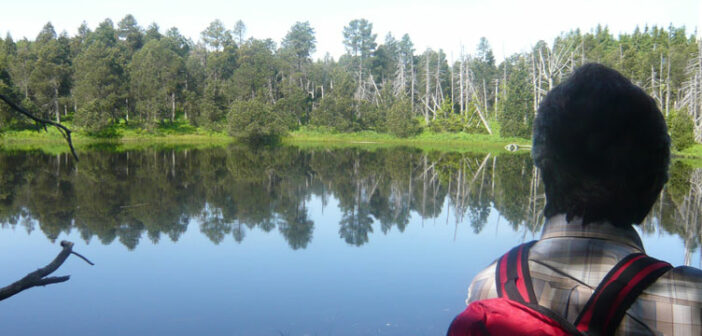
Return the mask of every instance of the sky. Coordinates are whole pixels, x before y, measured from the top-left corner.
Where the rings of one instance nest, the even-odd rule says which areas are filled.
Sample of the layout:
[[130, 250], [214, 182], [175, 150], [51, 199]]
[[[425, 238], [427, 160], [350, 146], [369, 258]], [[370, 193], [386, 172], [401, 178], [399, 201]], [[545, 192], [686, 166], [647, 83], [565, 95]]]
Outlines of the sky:
[[510, 0], [483, 1], [467, 0], [366, 0], [344, 1], [322, 0], [276, 0], [272, 1], [206, 0], [191, 1], [169, 0], [132, 0], [110, 1], [80, 0], [27, 0], [6, 2], [0, 13], [0, 33], [3, 38], [8, 31], [16, 41], [24, 37], [33, 40], [44, 25], [50, 21], [58, 32], [65, 31], [72, 37], [83, 20], [93, 29], [106, 18], [110, 18], [115, 24], [127, 14], [132, 14], [143, 28], [156, 21], [162, 32], [171, 27], [177, 27], [182, 34], [197, 41], [201, 32], [215, 19], [221, 19], [230, 30], [239, 19], [247, 25], [247, 37], [270, 38], [279, 43], [293, 24], [298, 21], [309, 21], [316, 33], [317, 51], [313, 58], [322, 58], [327, 52], [336, 59], [344, 53], [342, 30], [352, 19], [365, 18], [371, 22], [379, 44], [383, 42], [388, 31], [398, 38], [407, 32], [414, 43], [416, 52], [420, 53], [428, 48], [445, 50], [450, 60], [459, 58], [460, 52], [473, 53], [481, 36], [487, 37], [498, 61], [514, 53], [528, 50], [539, 40], [551, 41], [561, 33], [578, 28], [588, 32], [599, 24], [607, 25], [614, 34], [632, 32], [637, 25], [686, 26], [688, 34], [693, 34], [700, 21], [702, 0], [593, 0], [589, 1], [545, 0], [538, 1]]

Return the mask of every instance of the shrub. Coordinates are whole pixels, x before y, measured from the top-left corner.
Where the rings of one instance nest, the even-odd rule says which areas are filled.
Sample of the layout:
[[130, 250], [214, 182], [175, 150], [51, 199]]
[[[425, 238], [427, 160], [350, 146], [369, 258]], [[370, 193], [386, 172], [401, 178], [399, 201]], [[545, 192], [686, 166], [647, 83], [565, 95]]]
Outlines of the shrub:
[[271, 105], [258, 100], [252, 100], [248, 101], [237, 101], [233, 103], [230, 111], [227, 117], [227, 125], [229, 134], [241, 140], [251, 143], [257, 143], [274, 142], [287, 133], [290, 121], [286, 119], [284, 114], [274, 112]]
[[684, 111], [677, 110], [670, 113], [668, 120], [668, 124], [672, 145], [676, 150], [681, 151], [691, 146], [695, 143], [694, 132], [694, 123], [691, 117]]
[[399, 137], [407, 137], [415, 135], [419, 133], [420, 129], [418, 121], [412, 116], [411, 105], [406, 99], [400, 99], [393, 103], [388, 112], [386, 120], [386, 129], [392, 134]]
[[110, 124], [111, 119], [108, 110], [110, 107], [101, 100], [92, 100], [78, 109], [74, 117], [74, 125], [81, 127], [90, 134], [95, 135], [100, 133], [107, 128]]
[[327, 96], [321, 100], [320, 106], [312, 111], [310, 124], [314, 126], [319, 126], [330, 127], [339, 132], [344, 132], [353, 131], [354, 121], [355, 120], [353, 108], [354, 108], [353, 100], [350, 98], [340, 98], [332, 96]]
[[449, 114], [448, 117], [440, 117], [430, 122], [429, 129], [434, 132], [448, 132], [452, 133], [463, 132], [474, 134], [484, 134], [488, 132], [481, 123], [479, 118], [477, 116], [471, 119], [467, 119], [461, 115], [455, 114]]

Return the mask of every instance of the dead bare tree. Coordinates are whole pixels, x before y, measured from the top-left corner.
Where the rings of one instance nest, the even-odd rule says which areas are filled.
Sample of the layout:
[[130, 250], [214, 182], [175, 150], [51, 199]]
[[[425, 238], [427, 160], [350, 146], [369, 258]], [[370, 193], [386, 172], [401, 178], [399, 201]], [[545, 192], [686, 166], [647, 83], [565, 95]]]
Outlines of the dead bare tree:
[[683, 93], [682, 106], [687, 107], [687, 111], [691, 117], [694, 123], [694, 128], [695, 140], [698, 142], [702, 141], [702, 43], [698, 43], [698, 51], [696, 56], [691, 59], [686, 69], [687, 81], [683, 83], [682, 89]]
[[485, 85], [485, 81], [481, 84], [476, 82], [473, 72], [470, 68], [470, 66], [466, 66], [466, 77], [465, 75], [467, 94], [467, 105], [472, 104], [475, 108], [475, 112], [478, 116], [481, 122], [489, 134], [493, 133], [486, 118], [487, 108], [487, 97], [483, 89]]
[[565, 44], [556, 40], [551, 47], [544, 43], [538, 43], [532, 57], [532, 82], [534, 89], [534, 112], [543, 98], [565, 75], [573, 70], [573, 56], [577, 51], [573, 43]]
[[38, 286], [45, 286], [51, 284], [64, 282], [70, 279], [70, 275], [54, 277], [47, 277], [52, 273], [58, 269], [65, 261], [69, 255], [73, 254], [79, 257], [91, 265], [95, 265], [92, 262], [80, 254], [72, 250], [73, 246], [73, 242], [63, 241], [60, 244], [63, 248], [52, 262], [44, 267], [40, 268], [35, 271], [28, 274], [21, 279], [7, 286], [0, 289], [0, 301], [6, 299], [27, 289]]

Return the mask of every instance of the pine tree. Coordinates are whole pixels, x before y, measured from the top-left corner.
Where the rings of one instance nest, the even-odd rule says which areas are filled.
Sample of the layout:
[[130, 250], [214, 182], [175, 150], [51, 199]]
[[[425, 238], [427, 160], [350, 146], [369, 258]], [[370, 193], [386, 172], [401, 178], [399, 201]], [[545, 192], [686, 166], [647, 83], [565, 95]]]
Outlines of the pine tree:
[[498, 120], [501, 125], [500, 136], [511, 136], [527, 138], [531, 138], [531, 132], [534, 115], [532, 104], [533, 97], [529, 79], [528, 66], [524, 57], [519, 57], [513, 66], [507, 82], [505, 99], [502, 112], [498, 114]]

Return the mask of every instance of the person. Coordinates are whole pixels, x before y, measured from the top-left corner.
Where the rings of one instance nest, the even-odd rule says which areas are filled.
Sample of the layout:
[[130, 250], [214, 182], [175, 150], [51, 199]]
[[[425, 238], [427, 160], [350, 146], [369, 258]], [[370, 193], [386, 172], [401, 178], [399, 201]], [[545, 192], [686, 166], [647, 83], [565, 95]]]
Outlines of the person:
[[[534, 303], [574, 326], [580, 326], [588, 301], [602, 299], [593, 295], [613, 267], [623, 264], [629, 256], [645, 253], [641, 240], [633, 226], [643, 222], [668, 178], [667, 171], [670, 159], [670, 140], [664, 119], [654, 100], [618, 72], [605, 66], [593, 63], [580, 66], [566, 80], [549, 92], [540, 105], [534, 121], [532, 155], [535, 164], [540, 170], [545, 190], [544, 224], [541, 238], [528, 248], [525, 267], [530, 278]], [[618, 335], [702, 335], [702, 270], [685, 266], [672, 268], [666, 263], [667, 268], [662, 269], [655, 279], [630, 300], [630, 305], [622, 310], [622, 317], [610, 329]], [[498, 297], [502, 290], [496, 282], [498, 260], [476, 275], [468, 290], [467, 304]], [[604, 302], [604, 307], [611, 307], [619, 302]], [[624, 290], [614, 290], [615, 295]]]

